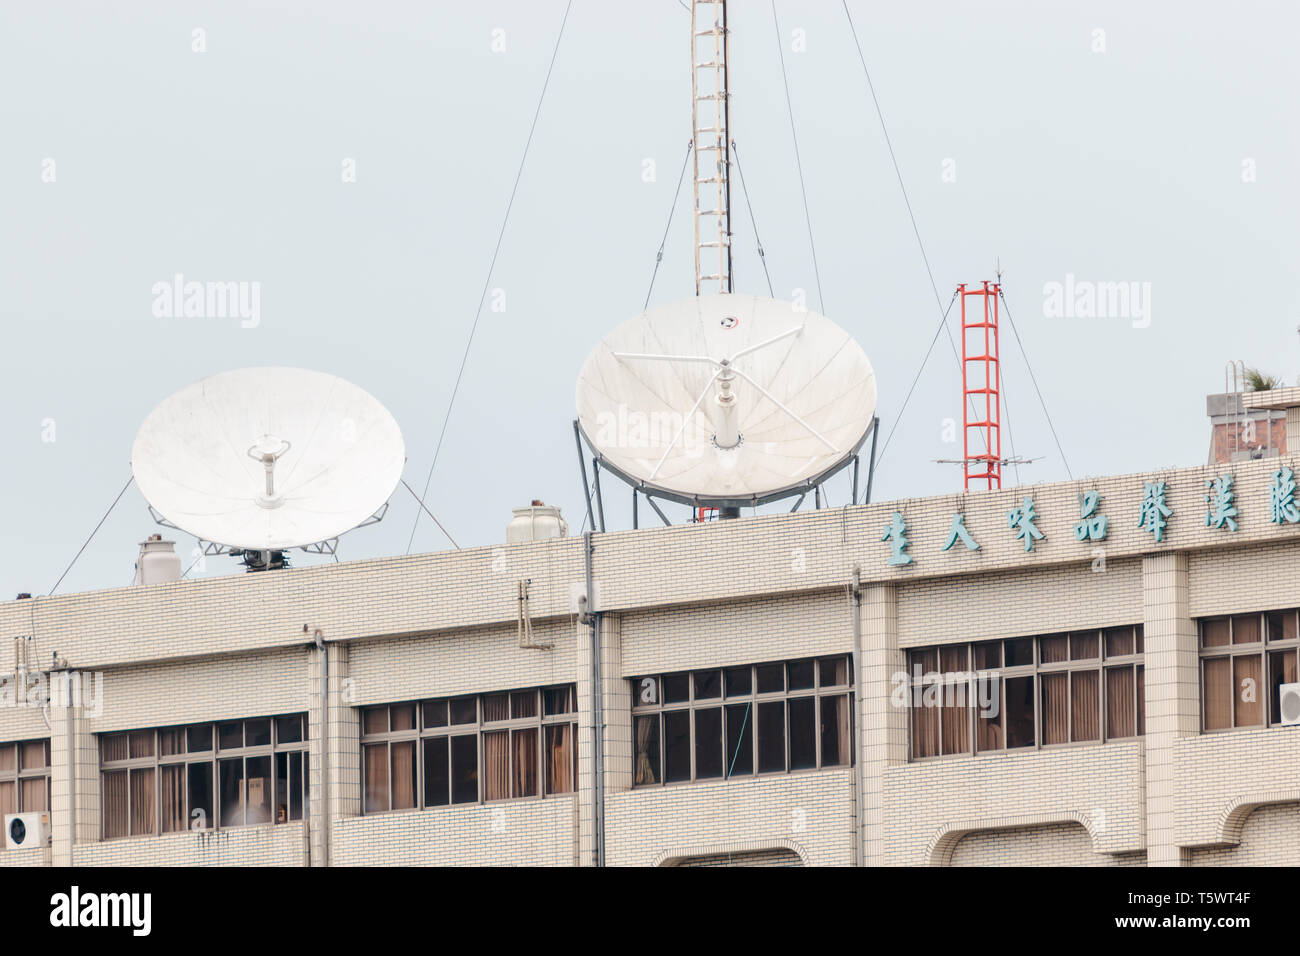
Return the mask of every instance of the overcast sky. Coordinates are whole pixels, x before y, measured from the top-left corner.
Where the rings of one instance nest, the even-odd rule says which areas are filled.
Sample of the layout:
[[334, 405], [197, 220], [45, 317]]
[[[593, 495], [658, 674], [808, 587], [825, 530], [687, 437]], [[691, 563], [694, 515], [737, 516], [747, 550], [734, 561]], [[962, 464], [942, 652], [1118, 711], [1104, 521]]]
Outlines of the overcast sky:
[[[128, 478], [134, 432], [155, 404], [187, 383], [227, 369], [276, 363], [318, 369], [352, 380], [386, 404], [404, 430], [410, 483], [424, 485], [566, 1], [223, 3], [9, 3], [0, 8], [0, 382], [4, 520], [0, 528], [0, 597], [48, 592]], [[1000, 259], [1007, 299], [1074, 477], [1205, 463], [1209, 435], [1203, 396], [1223, 390], [1225, 362], [1238, 358], [1294, 381], [1300, 369], [1300, 130], [1295, 121], [1300, 7], [1293, 3], [851, 2], [850, 6], [943, 303], [957, 284], [991, 278]], [[689, 15], [679, 0], [574, 1], [490, 287], [503, 290], [504, 311], [484, 309], [427, 502], [462, 546], [502, 543], [511, 509], [537, 497], [562, 506], [575, 533], [585, 518], [571, 427], [577, 370], [602, 335], [641, 310], [689, 135]], [[826, 314], [857, 337], [876, 367], [884, 432], [893, 426], [940, 316], [840, 1], [778, 2], [779, 34], [768, 1], [732, 2], [732, 124], [776, 296], [819, 303], [777, 50], [783, 43]], [[951, 347], [940, 339], [877, 472], [876, 500], [959, 491], [958, 445], [944, 442], [944, 419], [960, 420], [960, 374]], [[157, 529], [132, 485], [59, 589], [60, 593], [129, 584], [140, 540]], [[1004, 377], [1015, 449], [1024, 483], [1068, 477], [1013, 336], [1003, 337]], [[175, 276], [260, 283], [260, 319], [157, 317], [154, 286]], [[1107, 318], [1054, 314], [1044, 289], [1074, 282], [1137, 282], [1147, 313]], [[400, 487], [386, 521], [343, 538], [343, 559], [405, 553], [416, 508]], [[693, 293], [688, 183], [678, 207], [652, 300], [661, 303]], [[747, 212], [735, 212], [736, 291], [767, 293]], [[606, 486], [610, 525], [627, 526], [628, 492]], [[427, 518], [414, 539], [417, 552], [451, 547]], [[234, 561], [217, 557], [195, 576], [234, 573]], [[832, 506], [848, 498], [840, 478], [828, 488]], [[177, 537], [186, 565], [194, 539]]]

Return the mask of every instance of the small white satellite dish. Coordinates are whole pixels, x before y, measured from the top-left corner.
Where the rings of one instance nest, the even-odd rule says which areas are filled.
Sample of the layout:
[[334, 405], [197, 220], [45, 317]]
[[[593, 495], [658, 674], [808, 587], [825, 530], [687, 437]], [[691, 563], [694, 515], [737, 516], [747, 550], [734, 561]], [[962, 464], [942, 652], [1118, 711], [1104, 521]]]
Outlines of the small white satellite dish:
[[579, 428], [603, 465], [642, 491], [696, 505], [758, 504], [809, 491], [852, 460], [872, 428], [877, 396], [874, 371], [865, 353], [849, 334], [824, 317], [790, 303], [748, 295], [722, 294], [689, 299], [652, 309], [617, 327], [588, 357], [580, 373], [576, 393]]
[[207, 542], [239, 551], [269, 551], [325, 544], [381, 513], [401, 477], [405, 459], [404, 442], [394, 417], [372, 396], [353, 384], [328, 374], [295, 368], [269, 367], [241, 369], [218, 374], [183, 388], [159, 404], [143, 422], [132, 447], [132, 470], [137, 484], [159, 519]]

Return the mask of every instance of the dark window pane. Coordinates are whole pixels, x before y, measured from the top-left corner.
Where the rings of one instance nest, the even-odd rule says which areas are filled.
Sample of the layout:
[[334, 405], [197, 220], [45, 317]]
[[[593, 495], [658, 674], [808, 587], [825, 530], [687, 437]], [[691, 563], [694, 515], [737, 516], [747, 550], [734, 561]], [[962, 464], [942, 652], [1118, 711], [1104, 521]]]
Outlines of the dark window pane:
[[751, 693], [752, 683], [752, 675], [750, 666], [729, 668], [724, 671], [726, 696], [743, 696]]
[[821, 687], [843, 686], [848, 684], [848, 659], [844, 657], [823, 658], [819, 661], [820, 675], [820, 683]]
[[1128, 738], [1135, 735], [1136, 706], [1134, 697], [1135, 689], [1134, 668], [1130, 665], [1106, 669], [1106, 735], [1108, 739]]
[[1072, 633], [1070, 637], [1071, 660], [1093, 660], [1099, 657], [1099, 634], [1095, 631]]
[[476, 697], [470, 696], [453, 699], [449, 702], [450, 710], [450, 723], [456, 725], [478, 722]]
[[572, 776], [574, 743], [573, 724], [555, 724], [544, 727], [546, 794], [567, 794], [573, 792]]
[[1006, 745], [1008, 749], [1035, 745], [1035, 741], [1033, 676], [1007, 678], [1005, 682], [1006, 730]]
[[950, 645], [940, 648], [940, 671], [946, 674], [963, 673], [968, 669], [967, 652], [967, 645]]
[[446, 727], [448, 722], [447, 700], [428, 701], [423, 704], [423, 715], [424, 727], [429, 728]]
[[[1136, 723], [1136, 732], [1138, 736], [1144, 735], [1145, 731], [1144, 719], [1145, 705], [1144, 666], [1138, 665], [1136, 669], [1136, 688], [1135, 693], [1137, 714]], [[1140, 650], [1142, 636], [1139, 628], [1138, 638]]]
[[483, 722], [489, 722], [503, 721], [509, 719], [509, 700], [507, 694], [484, 695], [483, 702]]
[[289, 770], [288, 757], [293, 756], [301, 759], [301, 753], [278, 752], [274, 756], [275, 782], [275, 794], [274, 798], [275, 808], [274, 823], [279, 824], [288, 822], [290, 818], [289, 803], [290, 795]]
[[989, 669], [1001, 667], [1001, 641], [990, 641], [975, 644], [973, 648], [976, 669]]
[[1135, 653], [1141, 654], [1144, 653], [1144, 627], [1140, 624], [1135, 626]]
[[790, 769], [795, 770], [813, 768], [817, 767], [816, 750], [816, 732], [815, 699], [810, 697], [792, 699], [789, 701]]
[[1020, 639], [1008, 640], [1004, 642], [1005, 654], [1005, 666], [1010, 667], [1030, 665], [1034, 663], [1033, 652], [1034, 638], [1021, 638]]
[[388, 732], [388, 706], [365, 708], [362, 713], [362, 734], [367, 735], [383, 734]]
[[776, 772], [785, 770], [785, 703], [780, 701], [759, 703], [757, 724], [758, 738], [759, 772]]
[[20, 766], [22, 770], [42, 769], [48, 767], [49, 743], [47, 739], [23, 742], [20, 748]]
[[133, 732], [129, 734], [130, 741], [129, 750], [131, 759], [154, 756], [155, 750], [155, 743], [154, 730]]
[[1261, 616], [1257, 614], [1234, 616], [1231, 623], [1232, 641], [1233, 645], [1258, 643], [1262, 641], [1261, 626]]
[[717, 670], [696, 671], [693, 677], [695, 700], [710, 700], [719, 698], [721, 694], [721, 672]]
[[1003, 749], [1004, 741], [1002, 722], [1005, 708], [1001, 699], [1002, 691], [1002, 683], [996, 673], [976, 680], [975, 685], [976, 698], [974, 702], [976, 709], [976, 752], [998, 751]]
[[271, 755], [246, 758], [246, 784], [247, 802], [245, 823], [250, 826], [273, 822], [272, 801]]
[[1135, 653], [1134, 646], [1134, 629], [1129, 627], [1107, 629], [1104, 633], [1106, 657], [1111, 657], [1131, 655]]
[[659, 691], [659, 679], [655, 677], [644, 677], [634, 682], [634, 706], [646, 706], [655, 705], [660, 702]]
[[1045, 664], [1066, 662], [1069, 658], [1069, 640], [1066, 634], [1047, 636], [1040, 638], [1040, 661]]
[[20, 781], [20, 808], [22, 812], [33, 811], [47, 811], [49, 807], [47, 782], [49, 778], [43, 776], [32, 778], [25, 778]]
[[289, 770], [287, 796], [289, 820], [300, 820], [304, 818], [307, 776], [305, 762], [306, 753], [296, 751], [286, 754], [279, 755], [288, 757]]
[[[125, 738], [116, 736], [110, 737], [101, 737], [101, 758], [106, 761], [112, 759], [123, 759], [125, 752]], [[17, 767], [17, 744], [1, 744], [0, 749], [0, 771], [15, 771]], [[123, 755], [110, 757], [110, 751], [117, 752], [119, 749]], [[5, 812], [15, 812], [11, 810]]]
[[850, 698], [847, 694], [820, 698], [821, 720], [821, 765], [825, 767], [850, 765], [852, 759], [851, 746]]
[[782, 692], [785, 688], [784, 682], [785, 670], [783, 664], [769, 664], [767, 665], [760, 665], [756, 668], [757, 676], [757, 693]]
[[220, 749], [237, 749], [243, 746], [243, 722], [235, 721], [218, 725], [218, 745]]
[[715, 707], [694, 711], [696, 779], [720, 778], [723, 774], [722, 709]]
[[1202, 706], [1205, 730], [1227, 729], [1232, 726], [1232, 709], [1234, 696], [1231, 673], [1231, 659], [1226, 656], [1202, 660]]
[[792, 662], [788, 665], [788, 689], [792, 691], [809, 689], [813, 688], [815, 679], [814, 662], [810, 659]]
[[364, 747], [363, 813], [384, 812], [389, 809], [389, 798], [388, 745], [382, 743]]
[[[127, 759], [128, 755], [127, 736], [122, 733], [102, 736], [101, 743], [102, 758], [104, 762], [123, 760]], [[3, 769], [14, 769], [16, 757], [16, 746], [7, 746], [0, 749], [5, 755], [6, 763]]]
[[726, 748], [727, 776], [745, 775], [753, 773], [754, 765], [753, 744], [754, 734], [754, 722], [753, 705], [748, 703], [730, 705], [726, 707], [726, 716], [727, 744]]
[[674, 782], [691, 780], [690, 711], [670, 711], [664, 714], [664, 728], [665, 782]]
[[[1233, 657], [1234, 689], [1236, 697], [1234, 727], [1259, 726], [1263, 724], [1263, 710], [1260, 691], [1263, 684], [1262, 663], [1262, 654], [1247, 654]], [[1234, 621], [1234, 642], [1237, 634]]]
[[537, 691], [528, 691], [511, 693], [511, 719], [529, 718], [537, 716]]
[[634, 785], [656, 784], [662, 782], [660, 770], [660, 718], [658, 714], [634, 717], [634, 743], [635, 749], [634, 772]]
[[576, 710], [573, 699], [573, 688], [568, 686], [548, 688], [543, 691], [544, 714], [548, 716], [571, 713]]
[[684, 702], [689, 699], [689, 675], [685, 673], [664, 675], [662, 682], [662, 703], [675, 703]]
[[415, 704], [398, 704], [390, 707], [390, 731], [407, 731], [415, 729]]
[[303, 740], [302, 726], [303, 722], [301, 714], [277, 718], [276, 725], [277, 741], [282, 744], [299, 742]]
[[1100, 740], [1100, 681], [1099, 672], [1094, 670], [1077, 670], [1070, 673], [1071, 713], [1071, 740], [1077, 742]]
[[160, 818], [162, 833], [182, 832], [188, 829], [185, 795], [185, 764], [173, 764], [159, 767], [160, 781]]
[[1227, 618], [1206, 619], [1201, 622], [1202, 647], [1215, 647], [1226, 646], [1230, 643], [1229, 638], [1229, 626]]
[[478, 801], [478, 744], [476, 735], [455, 736], [451, 741], [452, 803], [470, 803]]
[[215, 819], [213, 800], [213, 763], [206, 761], [199, 763], [191, 763], [186, 766], [188, 789], [188, 829], [208, 829], [214, 825]]
[[1062, 744], [1069, 742], [1069, 673], [1065, 671], [1041, 674], [1040, 683], [1042, 726], [1042, 741], [1044, 745]]
[[939, 664], [938, 651], [935, 647], [929, 649], [909, 651], [909, 674], [915, 678], [919, 669], [921, 675], [925, 676], [937, 673]]
[[271, 746], [271, 726], [269, 718], [245, 721], [245, 746], [251, 747], [258, 746]]
[[155, 773], [153, 768], [135, 769], [130, 771], [131, 805], [131, 835], [154, 834], [156, 825], [155, 812]]
[[415, 740], [392, 742], [390, 755], [391, 767], [391, 806], [393, 810], [413, 809], [416, 804]]
[[220, 825], [224, 827], [233, 826], [242, 826], [244, 821], [243, 766], [243, 758], [234, 758], [219, 761], [219, 771]]
[[189, 753], [208, 752], [212, 750], [212, 734], [213, 728], [211, 724], [192, 725], [186, 729], [187, 739], [187, 749]]
[[128, 795], [128, 775], [126, 770], [103, 773], [102, 784], [101, 804], [103, 816], [103, 832], [106, 839], [128, 836], [130, 833]]
[[448, 751], [448, 738], [444, 736], [426, 738], [423, 742], [424, 754], [424, 800], [427, 807], [448, 805], [449, 801], [449, 793], [450, 777]]
[[511, 730], [512, 796], [516, 798], [537, 796], [538, 792], [538, 729], [534, 727], [520, 730]]
[[159, 732], [160, 756], [173, 756], [185, 753], [185, 734], [183, 728], [170, 728]]
[[509, 763], [508, 732], [503, 730], [483, 734], [483, 800], [488, 801], [506, 799], [509, 795]]

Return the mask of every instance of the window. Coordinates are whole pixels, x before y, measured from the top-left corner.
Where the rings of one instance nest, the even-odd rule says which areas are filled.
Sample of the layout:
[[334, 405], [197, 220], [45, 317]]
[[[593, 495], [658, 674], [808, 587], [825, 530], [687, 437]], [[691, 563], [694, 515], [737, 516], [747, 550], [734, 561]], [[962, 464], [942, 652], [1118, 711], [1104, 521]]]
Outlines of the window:
[[912, 759], [1095, 742], [1135, 737], [1144, 734], [1143, 627], [1137, 625], [909, 650], [910, 746]]
[[852, 765], [852, 682], [848, 656], [835, 657], [701, 670], [634, 679], [633, 688], [634, 785], [642, 786]]
[[369, 707], [362, 710], [363, 814], [418, 809], [449, 805], [572, 794], [577, 774], [576, 687], [570, 685]]
[[307, 815], [308, 758], [304, 715], [300, 714], [101, 735], [102, 831], [103, 839], [189, 830], [249, 826], [303, 820]]
[[1199, 623], [1201, 670], [1202, 728], [1206, 732], [1238, 728], [1274, 726], [1280, 723], [1280, 686], [1297, 681], [1297, 656], [1300, 652], [1300, 628], [1296, 609], [1202, 619]]
[[[14, 743], [0, 744], [0, 821], [7, 814], [31, 811], [48, 811], [50, 784], [50, 744], [48, 738]], [[0, 848], [7, 848], [7, 834], [0, 834]]]

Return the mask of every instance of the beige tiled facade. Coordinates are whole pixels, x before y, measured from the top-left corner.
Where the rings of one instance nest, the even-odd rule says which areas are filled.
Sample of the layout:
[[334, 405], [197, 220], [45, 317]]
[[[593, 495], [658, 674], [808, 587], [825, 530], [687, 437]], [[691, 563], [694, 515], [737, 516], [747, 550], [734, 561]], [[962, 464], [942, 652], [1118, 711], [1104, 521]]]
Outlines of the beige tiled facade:
[[[1210, 615], [1300, 607], [1300, 525], [1270, 522], [1269, 487], [1273, 470], [1295, 459], [1236, 463], [1238, 531], [1206, 527], [1205, 482], [1228, 468], [1206, 467], [636, 531], [111, 590], [0, 604], [5, 636], [31, 636], [31, 662], [47, 668], [55, 652], [79, 673], [103, 672], [102, 706], [0, 707], [0, 742], [51, 739], [51, 845], [44, 850], [0, 851], [0, 865], [440, 864], [649, 865], [737, 861], [848, 865], [1300, 863], [1300, 726], [1201, 733], [1196, 619]], [[1134, 624], [1145, 627], [1145, 736], [1140, 739], [910, 761], [907, 711], [891, 699], [908, 648]], [[633, 788], [632, 678], [682, 670], [834, 655], [855, 655], [855, 766]], [[559, 796], [363, 815], [359, 708], [367, 705], [573, 683], [578, 691], [578, 792]], [[99, 734], [286, 713], [308, 714], [310, 811], [308, 822], [102, 840], [99, 805]], [[1162, 542], [1138, 526], [1144, 483], [1164, 480], [1171, 512]], [[1080, 495], [1093, 489], [1110, 521], [1106, 541], [1076, 540]], [[1028, 552], [1009, 526], [1007, 513], [1032, 495], [1043, 538]], [[896, 510], [906, 520], [911, 565], [892, 566], [882, 532]], [[528, 583], [536, 647], [518, 645], [518, 585]], [[588, 542], [600, 641], [597, 649], [578, 597], [585, 593]], [[982, 547], [940, 550], [954, 512]]]

